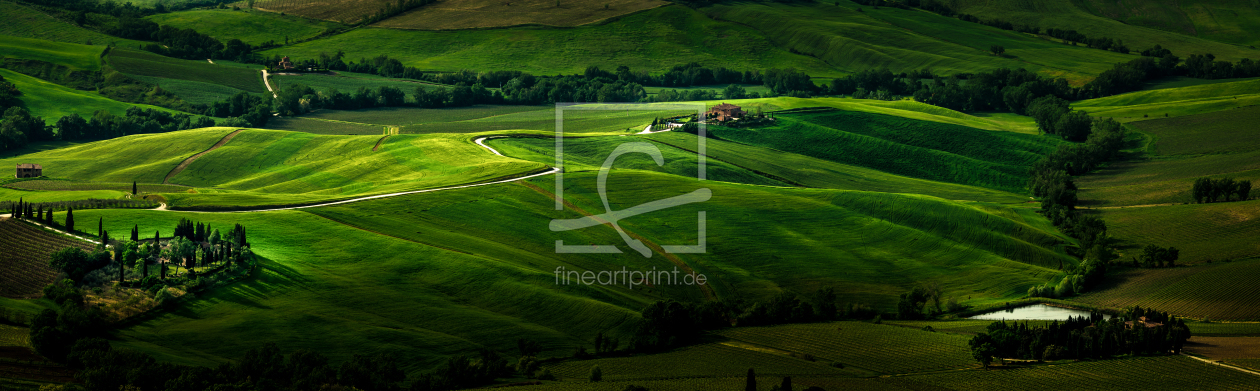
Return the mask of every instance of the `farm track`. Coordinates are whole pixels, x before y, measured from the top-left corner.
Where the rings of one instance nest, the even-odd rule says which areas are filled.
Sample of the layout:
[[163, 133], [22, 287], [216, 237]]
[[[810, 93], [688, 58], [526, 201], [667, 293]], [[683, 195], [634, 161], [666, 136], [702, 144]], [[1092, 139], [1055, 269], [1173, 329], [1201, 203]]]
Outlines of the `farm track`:
[[378, 151], [381, 146], [384, 142], [389, 136], [390, 135], [386, 135], [384, 136], [378, 140], [372, 149], [372, 151]]
[[1234, 370], [1258, 376], [1260, 376], [1260, 372], [1253, 371], [1221, 362], [1214, 361], [1198, 357], [1184, 353], [1182, 355], [1208, 364], [1215, 365]]
[[212, 151], [221, 147], [245, 129], [239, 129], [225, 136], [218, 142], [206, 150], [190, 157], [186, 159], [169, 172], [164, 179], [163, 184], [170, 184], [170, 180], [184, 170], [194, 161], [204, 155]]

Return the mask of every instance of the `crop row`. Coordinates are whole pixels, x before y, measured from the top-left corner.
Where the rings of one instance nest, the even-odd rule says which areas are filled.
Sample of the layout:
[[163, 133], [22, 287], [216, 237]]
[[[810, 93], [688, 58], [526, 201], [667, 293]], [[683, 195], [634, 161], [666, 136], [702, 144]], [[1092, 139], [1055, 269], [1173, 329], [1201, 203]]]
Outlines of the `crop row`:
[[1080, 301], [1103, 306], [1122, 308], [1137, 305], [1159, 309], [1183, 316], [1216, 320], [1260, 320], [1260, 308], [1253, 304], [1260, 299], [1260, 286], [1253, 283], [1253, 276], [1260, 272], [1260, 261], [1251, 260], [1209, 265], [1205, 265], [1167, 270], [1149, 270], [1129, 272], [1135, 274], [1124, 284], [1115, 288], [1085, 295], [1079, 298]]
[[1075, 389], [1108, 390], [1142, 389], [1155, 385], [1162, 389], [1254, 390], [1260, 387], [1260, 377], [1179, 356], [1164, 356], [1082, 362], [1060, 365], [1042, 365], [1025, 368], [994, 371], [957, 371], [909, 377], [905, 379], [935, 386], [963, 390], [1056, 390]]
[[376, 13], [391, 2], [384, 0], [352, 0], [333, 2], [309, 0], [264, 0], [255, 2], [255, 7], [278, 12], [282, 12], [296, 15], [345, 23], [355, 23], [366, 17]]
[[712, 343], [680, 349], [666, 353], [653, 355], [648, 358], [641, 356], [563, 362], [546, 368], [561, 379], [585, 379], [593, 365], [599, 365], [605, 379], [614, 380], [655, 379], [738, 376], [747, 372], [750, 367], [759, 373], [770, 375], [833, 375], [844, 374], [842, 370], [831, 367], [826, 364], [788, 356], [784, 354], [765, 353], [738, 347]]
[[0, 346], [29, 346], [29, 328], [13, 326], [4, 324], [0, 324]]
[[58, 273], [48, 266], [48, 256], [58, 250], [68, 247], [79, 247], [86, 250], [91, 248], [90, 244], [67, 237], [44, 231], [13, 219], [0, 220], [0, 296], [9, 297], [24, 297], [39, 294], [44, 286], [51, 282]]

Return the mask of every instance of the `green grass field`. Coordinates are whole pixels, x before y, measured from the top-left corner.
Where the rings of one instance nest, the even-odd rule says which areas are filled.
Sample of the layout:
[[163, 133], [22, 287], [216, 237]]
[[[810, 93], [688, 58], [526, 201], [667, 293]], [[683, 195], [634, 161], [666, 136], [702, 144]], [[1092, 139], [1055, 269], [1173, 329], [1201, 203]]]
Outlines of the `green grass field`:
[[1163, 356], [1080, 362], [997, 370], [956, 371], [905, 377], [904, 381], [957, 390], [1009, 390], [1013, 387], [1024, 390], [1101, 389], [1123, 389], [1140, 388], [1155, 381], [1168, 387], [1185, 389], [1204, 388], [1227, 390], [1248, 390], [1260, 386], [1260, 382], [1252, 375], [1198, 361], [1188, 357]]
[[1123, 122], [1141, 121], [1152, 119], [1200, 114], [1251, 106], [1260, 105], [1260, 93], [1256, 92], [1260, 85], [1260, 79], [1232, 79], [1226, 82], [1206, 84], [1200, 84], [1171, 88], [1157, 88], [1072, 103], [1073, 108], [1086, 111], [1094, 116], [1115, 118]]
[[636, 70], [661, 71], [676, 65], [698, 62], [710, 66], [723, 66], [737, 70], [794, 67], [815, 76], [838, 75], [839, 71], [817, 59], [789, 53], [753, 29], [735, 24], [714, 21], [702, 14], [682, 6], [666, 6], [626, 16], [606, 24], [562, 29], [532, 27], [447, 31], [421, 31], [375, 28], [361, 28], [329, 38], [263, 52], [300, 58], [315, 58], [319, 53], [344, 50], [349, 60], [386, 55], [423, 70], [457, 71], [462, 69], [489, 70], [519, 70], [541, 75], [582, 73], [591, 64], [608, 70], [624, 64]]
[[186, 102], [193, 104], [211, 104], [224, 101], [241, 92], [245, 91], [234, 87], [206, 82], [152, 76], [134, 75], [129, 76], [140, 81], [160, 86], [163, 90], [173, 93]]
[[552, 107], [544, 106], [511, 106], [477, 105], [468, 107], [436, 109], [431, 109], [400, 107], [380, 108], [360, 110], [323, 110], [303, 116], [302, 118], [379, 125], [392, 125], [397, 126], [418, 125], [465, 121], [504, 116], [511, 114], [538, 111], [553, 113]]
[[1092, 207], [1106, 207], [1194, 202], [1190, 192], [1194, 180], [1201, 177], [1221, 178], [1228, 177], [1260, 183], [1260, 142], [1250, 135], [1256, 122], [1260, 120], [1260, 105], [1183, 117], [1133, 122], [1130, 126], [1146, 135], [1150, 141], [1137, 151], [1134, 159], [1113, 163], [1094, 174], [1083, 176], [1078, 182], [1082, 204]]
[[560, 379], [574, 382], [583, 381], [593, 365], [599, 365], [605, 381], [632, 381], [666, 377], [681, 378], [718, 378], [734, 376], [751, 368], [755, 368], [759, 376], [792, 376], [811, 375], [852, 376], [861, 372], [830, 367], [826, 363], [791, 357], [786, 354], [753, 347], [739, 346], [738, 342], [728, 341], [692, 346], [665, 353], [641, 356], [566, 361], [544, 367]]
[[[1158, 44], [1173, 51], [1176, 55], [1185, 58], [1192, 54], [1213, 53], [1219, 59], [1238, 60], [1242, 58], [1255, 58], [1260, 55], [1260, 50], [1134, 25], [1098, 16], [1080, 8], [1081, 0], [1021, 0], [998, 2], [979, 0], [959, 0], [950, 2], [955, 11], [974, 15], [983, 19], [998, 19], [1017, 24], [1035, 25], [1044, 29], [1052, 28], [1076, 30], [1089, 37], [1106, 37], [1121, 40], [1131, 49], [1142, 50]], [[1145, 6], [1151, 3], [1166, 3], [1166, 1], [1139, 3]], [[1183, 2], [1187, 5], [1204, 2]], [[1086, 0], [1095, 4], [1099, 2]]]
[[1260, 35], [1255, 34], [1260, 28], [1260, 15], [1254, 2], [1243, 0], [1213, 1], [1152, 1], [1133, 4], [1123, 4], [1101, 0], [1090, 0], [1073, 3], [1096, 15], [1118, 20], [1131, 25], [1150, 27], [1172, 32], [1229, 43], [1252, 46], [1260, 44]]
[[[345, 23], [357, 23], [363, 18], [379, 11], [392, 2], [385, 0], [342, 0], [333, 2], [310, 0], [263, 0], [254, 2], [254, 8], [258, 10], [297, 15], [309, 18]], [[233, 4], [245, 10], [249, 5], [244, 1]]]
[[357, 135], [384, 134], [384, 127], [379, 125], [364, 124], [329, 120], [324, 120], [302, 117], [284, 117], [280, 118], [274, 118], [268, 121], [267, 128], [272, 129], [331, 135]]
[[114, 48], [106, 58], [108, 62], [119, 72], [143, 76], [151, 76], [221, 85], [255, 93], [265, 93], [266, 89], [262, 82], [260, 73], [251, 69], [223, 64], [214, 64], [204, 61], [182, 60], [137, 50]]
[[[1075, 301], [1117, 308], [1136, 306], [1156, 308], [1175, 314], [1200, 319], [1206, 318], [1215, 321], [1251, 321], [1260, 320], [1260, 310], [1252, 304], [1260, 294], [1260, 289], [1248, 282], [1260, 268], [1260, 261], [1254, 260], [1222, 262], [1217, 257], [1217, 262], [1173, 269], [1138, 269], [1121, 272], [1108, 288], [1079, 296]], [[1190, 251], [1182, 250], [1183, 255]], [[1254, 241], [1251, 246], [1256, 247]]]
[[[953, 19], [918, 10], [903, 10], [891, 7], [875, 9], [848, 2], [790, 3], [762, 3], [736, 2], [704, 7], [703, 12], [718, 19], [747, 25], [757, 29], [782, 46], [817, 57], [831, 65], [849, 72], [885, 67], [897, 72], [928, 68], [940, 73], [975, 72], [1003, 67], [1024, 68], [1050, 76], [1063, 77], [1076, 84], [1082, 84], [1115, 64], [1134, 58], [1116, 53], [1064, 45], [1022, 34]], [[996, 57], [988, 52], [991, 45], [1003, 45], [1009, 57]]]
[[811, 355], [818, 358], [882, 374], [896, 374], [977, 367], [977, 362], [971, 357], [967, 347], [968, 337], [943, 333], [937, 333], [889, 325], [881, 325], [862, 322], [836, 322], [785, 326], [737, 328], [723, 330], [720, 334], [738, 342]]
[[845, 164], [862, 166], [904, 176], [1011, 191], [1021, 191], [1026, 184], [1028, 167], [1042, 154], [1047, 152], [1058, 143], [1055, 139], [1041, 136], [994, 132], [954, 125], [917, 121], [885, 115], [837, 111], [777, 115], [776, 125], [751, 129], [711, 127], [709, 131], [721, 139], [795, 153]]
[[560, 26], [568, 27], [589, 24], [669, 4], [659, 0], [621, 0], [601, 2], [593, 1], [571, 1], [566, 4], [542, 0], [507, 2], [488, 0], [456, 0], [419, 8], [385, 20], [374, 25], [378, 27], [429, 30], [445, 30], [487, 28], [527, 25]]
[[115, 37], [73, 25], [67, 22], [56, 19], [38, 10], [12, 2], [0, 2], [0, 14], [6, 17], [0, 21], [0, 35], [15, 37], [39, 39], [49, 41], [101, 45], [100, 49], [104, 49], [104, 45], [112, 43], [133, 47], [142, 43], [137, 41]]
[[36, 60], [65, 66], [73, 70], [84, 70], [93, 71], [100, 68], [100, 55], [105, 48], [98, 46], [94, 46], [56, 42], [50, 42], [46, 40], [14, 37], [7, 37], [0, 44], [0, 57]]
[[307, 86], [320, 91], [327, 91], [335, 89], [344, 93], [353, 93], [361, 87], [375, 90], [383, 86], [393, 87], [401, 90], [410, 98], [414, 97], [414, 93], [417, 87], [432, 88], [434, 84], [405, 79], [393, 79], [370, 75], [347, 72], [339, 72], [335, 75], [315, 74], [281, 75], [270, 76], [269, 80], [273, 83], [273, 87], [282, 89], [291, 84], [298, 84]]
[[1174, 246], [1180, 249], [1182, 262], [1248, 258], [1260, 256], [1260, 244], [1255, 239], [1255, 234], [1260, 231], [1260, 201], [1253, 201], [1207, 204], [1178, 205], [1132, 208], [1100, 209], [1098, 215], [1107, 221], [1111, 235], [1131, 247], [1124, 252], [1130, 255], [1140, 254], [1140, 247], [1150, 244], [1164, 246]]
[[90, 118], [96, 110], [102, 110], [110, 112], [116, 115], [124, 115], [128, 108], [135, 106], [169, 112], [171, 110], [154, 106], [132, 104], [115, 101], [104, 97], [93, 92], [76, 90], [5, 69], [0, 69], [0, 75], [16, 86], [23, 94], [20, 98], [27, 109], [35, 116], [42, 116], [47, 124], [55, 124], [60, 117], [75, 113], [84, 118]]
[[309, 19], [290, 15], [282, 16], [277, 13], [258, 11], [222, 9], [194, 10], [153, 15], [146, 19], [161, 24], [181, 28], [191, 28], [225, 42], [235, 38], [252, 45], [259, 45], [269, 41], [284, 44], [286, 39], [295, 41], [314, 37], [327, 31], [339, 27], [336, 23]]

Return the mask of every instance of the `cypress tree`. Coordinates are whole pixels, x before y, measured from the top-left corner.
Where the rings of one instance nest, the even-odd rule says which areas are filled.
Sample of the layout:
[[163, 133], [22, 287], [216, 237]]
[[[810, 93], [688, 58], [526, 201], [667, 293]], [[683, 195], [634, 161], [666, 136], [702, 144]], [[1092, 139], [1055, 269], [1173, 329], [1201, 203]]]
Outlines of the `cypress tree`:
[[53, 212], [51, 209], [48, 213], [46, 221], [47, 225], [52, 226], [56, 223], [53, 217]]
[[131, 232], [131, 241], [136, 242], [140, 241], [139, 240], [139, 235], [138, 224], [134, 226], [132, 231]]
[[133, 195], [137, 195], [138, 193], [137, 189], [137, 185], [135, 181], [133, 181], [133, 185], [132, 192]]
[[98, 218], [98, 238], [103, 237], [104, 233], [103, 226], [103, 217], [99, 217], [101, 218]]
[[109, 240], [108, 233], [103, 231], [100, 237], [101, 241], [101, 247], [104, 248], [109, 245], [108, 244]]
[[757, 389], [755, 374], [754, 369], [750, 368], [747, 373], [746, 386], [745, 391], [756, 391]]
[[789, 377], [783, 377], [781, 385], [779, 389], [782, 391], [792, 391], [792, 387], [791, 378]]
[[67, 232], [74, 232], [74, 221], [72, 212], [73, 212], [72, 208], [68, 208], [66, 220], [66, 224], [65, 224]]
[[114, 248], [114, 261], [118, 264], [119, 270], [118, 281], [122, 283], [125, 279], [125, 267], [122, 256], [123, 254], [123, 248]]

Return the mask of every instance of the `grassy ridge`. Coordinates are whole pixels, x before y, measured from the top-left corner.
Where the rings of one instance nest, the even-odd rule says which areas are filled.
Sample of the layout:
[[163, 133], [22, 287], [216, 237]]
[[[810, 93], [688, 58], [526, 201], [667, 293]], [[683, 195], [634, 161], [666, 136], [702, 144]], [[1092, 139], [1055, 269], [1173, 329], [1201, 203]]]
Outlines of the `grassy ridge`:
[[0, 57], [8, 57], [22, 59], [37, 60], [68, 67], [74, 70], [86, 70], [93, 71], [100, 69], [100, 55], [104, 48], [98, 46], [94, 46], [56, 42], [52, 42], [42, 39], [34, 39], [14, 37], [6, 37], [0, 44]]
[[559, 29], [524, 27], [497, 29], [446, 31], [410, 31], [375, 28], [361, 28], [329, 38], [263, 52], [267, 55], [278, 54], [312, 59], [322, 52], [345, 51], [349, 60], [375, 57], [383, 54], [424, 70], [456, 71], [462, 69], [487, 70], [520, 70], [542, 75], [582, 73], [587, 66], [593, 65], [610, 70], [624, 64], [636, 70], [658, 71], [693, 62], [742, 70], [794, 67], [817, 76], [839, 74], [835, 69], [816, 59], [787, 52], [751, 28], [711, 20], [702, 14], [683, 6], [667, 6], [630, 15], [602, 25]]
[[224, 42], [234, 39], [239, 39], [247, 44], [259, 45], [272, 40], [283, 45], [286, 38], [295, 41], [313, 37], [339, 26], [339, 24], [293, 16], [282, 16], [275, 13], [247, 10], [236, 11], [229, 9], [211, 9], [209, 10], [194, 10], [153, 15], [145, 18], [159, 24], [182, 28], [191, 28]]
[[1079, 0], [1024, 0], [1002, 1], [976, 0], [953, 0], [948, 2], [956, 11], [974, 15], [984, 19], [998, 19], [1013, 23], [1037, 26], [1043, 29], [1054, 28], [1076, 30], [1089, 37], [1105, 37], [1121, 40], [1132, 49], [1142, 50], [1158, 44], [1173, 51], [1176, 55], [1185, 58], [1192, 54], [1214, 53], [1218, 59], [1236, 61], [1242, 58], [1255, 58], [1260, 55], [1260, 50], [1208, 40], [1171, 32], [1130, 25], [1089, 13], [1076, 5]]
[[80, 44], [86, 44], [90, 42], [95, 45], [106, 45], [112, 43], [133, 47], [143, 42], [109, 36], [105, 34], [83, 28], [64, 21], [59, 20], [38, 10], [12, 2], [0, 2], [0, 15], [6, 16], [0, 22], [0, 35], [47, 40], [57, 42], [66, 42]]
[[1122, 21], [1127, 24], [1156, 28], [1167, 31], [1230, 43], [1255, 46], [1260, 43], [1260, 35], [1255, 34], [1260, 28], [1260, 15], [1254, 2], [1246, 0], [1180, 1], [1147, 1], [1135, 4], [1123, 4], [1101, 0], [1087, 0], [1073, 3], [1094, 14]]
[[54, 124], [60, 117], [74, 113], [86, 118], [90, 118], [96, 110], [102, 110], [110, 112], [116, 115], [124, 115], [127, 109], [133, 106], [171, 112], [173, 110], [147, 105], [139, 105], [120, 102], [109, 99], [92, 92], [76, 90], [5, 69], [0, 69], [0, 75], [16, 86], [23, 94], [20, 98], [30, 112], [34, 115], [43, 117], [46, 123]]
[[243, 67], [211, 64], [205, 61], [180, 60], [138, 50], [114, 48], [107, 57], [108, 61], [118, 72], [143, 76], [152, 76], [222, 85], [250, 92], [261, 93], [267, 92], [259, 72]]
[[[1051, 76], [1065, 77], [1074, 83], [1081, 84], [1117, 63], [1127, 61], [1131, 56], [1053, 43], [1023, 34], [960, 21], [917, 10], [903, 10], [891, 7], [875, 9], [849, 2], [821, 3], [729, 3], [703, 8], [704, 13], [721, 20], [728, 20], [754, 27], [779, 44], [797, 51], [815, 56], [840, 69], [850, 72], [885, 67], [897, 72], [928, 68], [943, 73], [974, 72], [998, 68], [1025, 68]], [[1003, 45], [1010, 57], [996, 57], [987, 51], [991, 45]]]
[[229, 128], [206, 128], [161, 134], [147, 134], [127, 136], [104, 141], [80, 144], [63, 148], [44, 151], [1, 160], [0, 165], [9, 166], [19, 163], [33, 161], [43, 165], [45, 176], [64, 179], [88, 181], [162, 183], [166, 173], [186, 158], [204, 150], [235, 129]]
[[1249, 106], [1260, 105], [1260, 79], [1243, 79], [1235, 81], [1140, 91], [1094, 99], [1075, 102], [1072, 106], [1077, 109], [1084, 110], [1095, 116], [1113, 117], [1125, 122], [1146, 120], [1150, 118], [1173, 117], [1200, 114]]
[[836, 111], [814, 113], [779, 115], [776, 125], [752, 129], [714, 127], [709, 131], [723, 139], [751, 145], [792, 152], [845, 164], [858, 165], [894, 174], [939, 181], [985, 187], [1009, 191], [1021, 191], [1025, 184], [1028, 167], [1042, 154], [1057, 144], [1053, 139], [1038, 136], [991, 132], [960, 126], [909, 120], [885, 115]]

